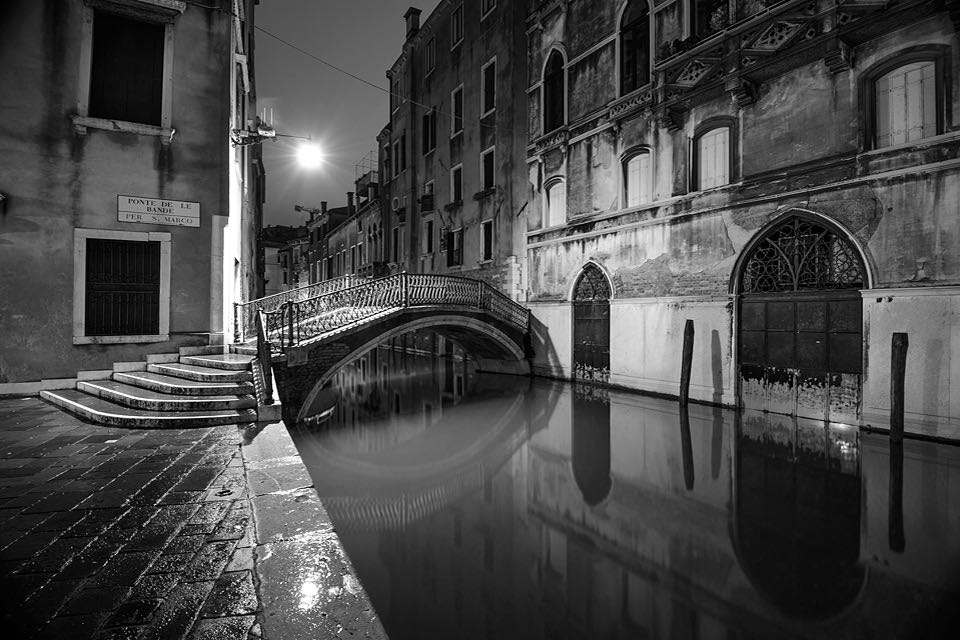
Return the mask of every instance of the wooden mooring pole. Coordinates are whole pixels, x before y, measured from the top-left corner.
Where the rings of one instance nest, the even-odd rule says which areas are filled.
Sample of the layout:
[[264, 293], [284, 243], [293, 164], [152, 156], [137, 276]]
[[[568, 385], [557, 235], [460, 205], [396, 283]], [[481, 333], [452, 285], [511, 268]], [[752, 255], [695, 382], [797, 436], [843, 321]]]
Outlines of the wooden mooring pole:
[[685, 323], [683, 342], [680, 387], [679, 397], [681, 405], [686, 405], [688, 402], [692, 360], [694, 339], [694, 325], [692, 319], [687, 319]]
[[908, 346], [908, 335], [904, 333], [893, 333], [892, 338], [890, 391], [890, 442], [902, 442], [904, 430], [904, 393], [905, 369]]

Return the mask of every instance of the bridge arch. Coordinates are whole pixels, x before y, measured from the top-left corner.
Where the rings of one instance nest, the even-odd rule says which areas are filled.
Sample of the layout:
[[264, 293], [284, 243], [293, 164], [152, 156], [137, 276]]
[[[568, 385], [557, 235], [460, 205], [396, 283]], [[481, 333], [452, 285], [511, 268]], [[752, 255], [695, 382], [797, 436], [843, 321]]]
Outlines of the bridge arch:
[[315, 382], [306, 396], [298, 412], [297, 421], [305, 419], [309, 409], [318, 395], [337, 370], [380, 343], [397, 336], [416, 331], [429, 329], [448, 336], [462, 343], [465, 336], [472, 338], [469, 345], [464, 345], [479, 351], [483, 356], [521, 362], [525, 360], [526, 355], [518, 343], [506, 333], [493, 325], [476, 318], [454, 313], [415, 318], [399, 323], [351, 344], [349, 352], [331, 365]]

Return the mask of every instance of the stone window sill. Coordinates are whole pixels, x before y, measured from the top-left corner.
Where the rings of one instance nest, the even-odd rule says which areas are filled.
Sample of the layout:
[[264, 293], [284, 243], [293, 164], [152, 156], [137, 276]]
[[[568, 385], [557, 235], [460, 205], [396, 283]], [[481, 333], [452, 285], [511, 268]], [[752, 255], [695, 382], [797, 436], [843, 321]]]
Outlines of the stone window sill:
[[495, 193], [497, 187], [489, 187], [477, 192], [473, 195], [473, 199], [478, 201], [486, 198]]
[[125, 132], [140, 135], [160, 137], [163, 144], [170, 144], [175, 133], [175, 129], [118, 120], [106, 119], [75, 115], [71, 117], [77, 134], [85, 135], [88, 128]]
[[135, 343], [146, 343], [163, 342], [169, 340], [169, 334], [158, 334], [154, 335], [122, 335], [118, 336], [114, 335], [108, 336], [73, 336], [73, 344], [77, 345], [90, 344], [112, 344]]

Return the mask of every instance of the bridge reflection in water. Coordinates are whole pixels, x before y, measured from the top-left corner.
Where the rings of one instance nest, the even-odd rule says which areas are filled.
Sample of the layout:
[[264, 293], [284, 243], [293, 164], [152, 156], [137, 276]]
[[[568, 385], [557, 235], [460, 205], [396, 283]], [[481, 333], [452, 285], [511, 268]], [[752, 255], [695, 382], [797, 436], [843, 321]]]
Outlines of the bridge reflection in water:
[[320, 494], [391, 638], [848, 638], [953, 637], [960, 582], [960, 448], [913, 441], [904, 443], [901, 478], [884, 438], [851, 428], [760, 413], [741, 413], [694, 405], [684, 414], [674, 402], [568, 383], [478, 373], [456, 345], [430, 333], [395, 338], [341, 369], [310, 407], [313, 418], [291, 431]]

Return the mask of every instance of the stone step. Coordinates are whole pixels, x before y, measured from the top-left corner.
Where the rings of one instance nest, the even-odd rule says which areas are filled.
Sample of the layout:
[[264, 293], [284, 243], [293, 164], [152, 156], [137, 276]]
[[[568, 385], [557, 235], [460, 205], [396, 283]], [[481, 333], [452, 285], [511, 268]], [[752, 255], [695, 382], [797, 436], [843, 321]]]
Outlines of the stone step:
[[234, 344], [230, 346], [231, 353], [255, 356], [258, 356], [256, 342], [251, 343]]
[[165, 363], [163, 364], [151, 364], [147, 365], [147, 371], [201, 382], [245, 382], [252, 381], [252, 371], [230, 371], [208, 367], [176, 363]]
[[180, 356], [188, 356], [203, 355], [220, 354], [225, 353], [226, 349], [224, 345], [214, 345], [212, 346], [203, 346], [181, 347], [178, 350]]
[[224, 354], [220, 354], [181, 356], [180, 363], [187, 365], [193, 365], [225, 370], [240, 371], [246, 371], [250, 369], [253, 356], [240, 354]]
[[148, 354], [145, 359], [147, 364], [162, 363], [175, 363], [179, 361], [180, 355], [179, 353], [161, 353], [159, 354]]
[[204, 396], [169, 394], [126, 384], [113, 380], [91, 382], [87, 381], [78, 382], [77, 389], [84, 392], [124, 406], [153, 411], [199, 411], [256, 408], [256, 399], [248, 395], [208, 395]]
[[112, 380], [126, 384], [167, 394], [199, 396], [240, 395], [254, 394], [254, 385], [250, 382], [201, 382], [173, 376], [145, 371], [141, 372], [115, 372]]
[[41, 391], [41, 397], [71, 413], [99, 424], [132, 428], [185, 428], [229, 424], [248, 423], [256, 420], [256, 410], [247, 408], [243, 409], [192, 411], [152, 411], [122, 406], [101, 398], [90, 395], [79, 390]]

